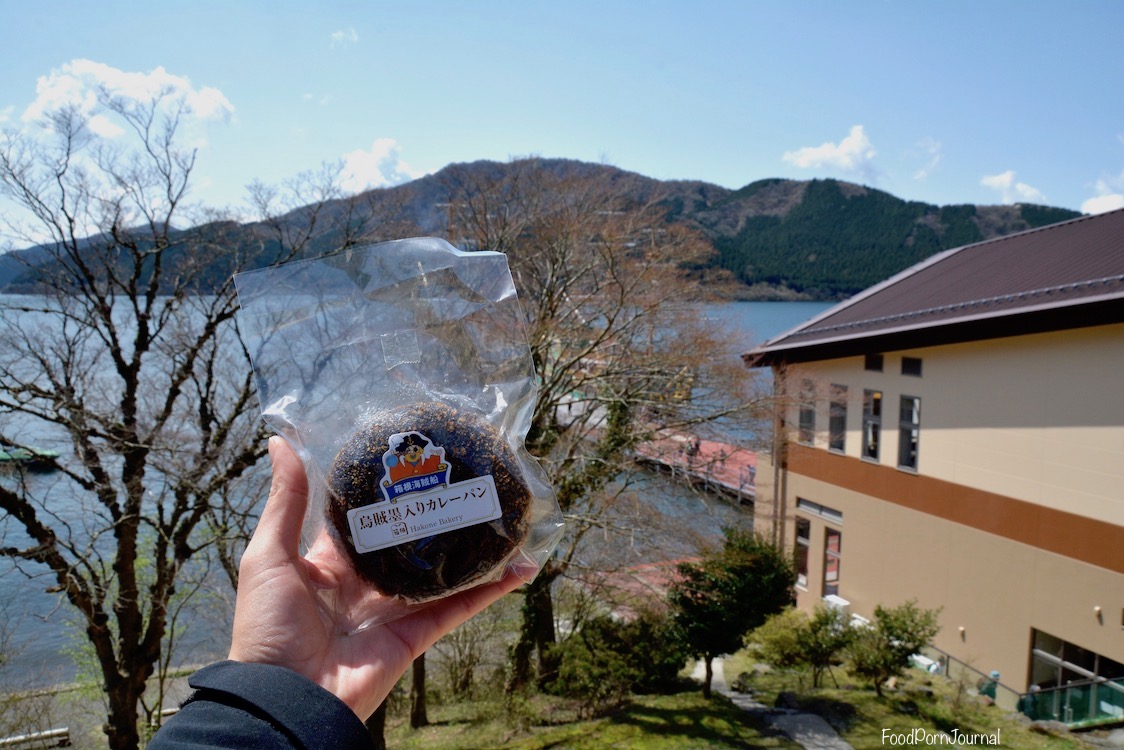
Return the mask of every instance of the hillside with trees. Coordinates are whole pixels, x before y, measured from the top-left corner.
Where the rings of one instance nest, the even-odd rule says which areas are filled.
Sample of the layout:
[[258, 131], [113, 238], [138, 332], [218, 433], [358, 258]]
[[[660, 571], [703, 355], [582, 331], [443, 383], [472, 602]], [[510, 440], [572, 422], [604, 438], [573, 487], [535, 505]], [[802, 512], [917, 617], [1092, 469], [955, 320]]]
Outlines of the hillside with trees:
[[[300, 244], [305, 257], [361, 243], [415, 235], [443, 236], [464, 248], [476, 248], [471, 216], [464, 216], [457, 199], [465, 185], [551, 179], [556, 185], [597, 182], [616, 196], [628, 195], [632, 204], [659, 208], [666, 226], [684, 226], [700, 233], [714, 249], [708, 257], [684, 259], [684, 266], [709, 285], [723, 287], [728, 297], [747, 299], [840, 299], [860, 291], [939, 251], [1074, 218], [1080, 213], [1061, 208], [1024, 204], [1007, 206], [937, 205], [905, 200], [873, 188], [831, 179], [803, 181], [764, 178], [735, 191], [701, 181], [661, 181], [606, 165], [569, 160], [529, 158], [508, 162], [480, 161], [453, 165], [409, 183], [350, 196], [324, 194], [320, 175], [306, 173], [285, 196], [258, 185], [250, 187], [250, 204], [262, 218], [242, 223], [221, 222], [226, 246], [238, 246], [245, 257], [270, 258], [278, 246]], [[50, 254], [36, 248], [0, 256], [0, 292], [28, 292], [42, 286], [36, 270]], [[221, 285], [232, 269], [228, 258], [214, 256], [208, 269], [198, 272], [200, 286]], [[313, 210], [320, 226], [331, 225], [334, 229], [295, 243], [292, 233], [308, 226]], [[501, 194], [488, 211], [513, 211]], [[88, 241], [92, 249], [106, 246], [94, 237]]]
[[719, 252], [717, 263], [746, 285], [789, 288], [815, 299], [832, 299], [851, 295], [937, 252], [1080, 216], [1076, 211], [1028, 205], [978, 207], [971, 205], [936, 206], [919, 202], [905, 201], [884, 192], [834, 180], [791, 181], [769, 180], [756, 182], [728, 196], [723, 203], [749, 205], [766, 203], [780, 208], [748, 211], [735, 232], [718, 232], [709, 225], [709, 212], [703, 212], [697, 219], [708, 232]]

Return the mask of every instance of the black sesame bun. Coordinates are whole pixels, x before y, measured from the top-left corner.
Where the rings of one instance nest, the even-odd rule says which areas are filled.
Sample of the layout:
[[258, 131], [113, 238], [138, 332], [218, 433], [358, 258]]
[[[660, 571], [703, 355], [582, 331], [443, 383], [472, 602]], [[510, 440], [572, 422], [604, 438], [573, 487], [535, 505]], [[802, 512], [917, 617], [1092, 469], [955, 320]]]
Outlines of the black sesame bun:
[[[532, 498], [515, 455], [497, 430], [479, 414], [437, 403], [421, 403], [377, 414], [349, 439], [333, 460], [328, 475], [328, 517], [357, 573], [380, 592], [417, 601], [433, 598], [480, 581], [509, 560], [527, 532], [527, 518]], [[371, 551], [360, 551], [365, 545], [357, 544], [347, 512], [371, 506], [385, 522], [388, 513], [399, 519], [410, 508], [424, 510], [420, 492], [447, 480], [449, 487], [491, 476], [499, 506], [496, 519], [436, 533]], [[387, 467], [406, 466], [402, 457], [415, 448], [411, 456], [419, 466], [422, 445], [442, 459], [441, 473], [425, 475], [413, 484], [423, 489], [393, 494], [411, 486], [408, 481], [394, 481], [402, 470], [393, 471]], [[457, 493], [435, 491], [438, 502]], [[438, 465], [436, 458], [427, 467], [431, 471]], [[417, 515], [406, 523], [417, 522]]]

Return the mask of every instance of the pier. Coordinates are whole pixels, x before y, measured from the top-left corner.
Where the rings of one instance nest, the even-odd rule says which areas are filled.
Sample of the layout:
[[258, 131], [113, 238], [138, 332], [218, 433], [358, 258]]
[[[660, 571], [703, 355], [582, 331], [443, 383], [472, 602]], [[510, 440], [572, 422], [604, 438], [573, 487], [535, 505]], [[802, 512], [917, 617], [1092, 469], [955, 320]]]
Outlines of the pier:
[[729, 495], [737, 499], [741, 504], [752, 505], [755, 499], [755, 482], [757, 466], [756, 452], [725, 443], [703, 439], [696, 436], [666, 433], [641, 445], [636, 451], [636, 461], [686, 477], [691, 482], [710, 490]]

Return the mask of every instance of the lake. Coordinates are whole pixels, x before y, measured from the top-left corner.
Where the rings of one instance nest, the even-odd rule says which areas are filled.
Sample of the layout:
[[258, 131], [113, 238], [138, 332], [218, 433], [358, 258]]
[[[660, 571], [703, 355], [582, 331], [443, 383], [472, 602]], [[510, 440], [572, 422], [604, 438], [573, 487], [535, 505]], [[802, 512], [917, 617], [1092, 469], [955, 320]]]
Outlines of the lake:
[[[44, 590], [54, 582], [45, 576], [30, 578], [14, 568], [9, 560], [0, 559], [0, 636], [5, 625], [11, 630], [11, 645], [14, 651], [11, 661], [0, 673], [1, 689], [22, 689], [73, 680], [78, 672], [69, 653], [85, 639], [78, 627], [66, 625], [70, 606]], [[739, 351], [744, 351], [805, 321], [831, 306], [828, 302], [735, 302], [709, 307], [708, 316], [726, 325]], [[665, 508], [665, 515], [702, 534], [732, 522], [745, 515], [736, 505], [700, 494], [654, 474], [625, 497]], [[186, 623], [180, 652], [191, 663], [202, 663], [223, 656], [228, 646], [231, 592], [219, 581], [185, 613]], [[628, 553], [630, 561], [646, 562], [645, 543], [641, 540]], [[30, 482], [46, 485], [53, 481], [49, 475], [33, 475]], [[0, 533], [10, 533], [6, 518], [0, 516]]]
[[810, 319], [831, 307], [836, 303], [822, 302], [732, 302], [724, 304], [711, 306], [708, 313], [709, 317], [727, 324], [732, 332], [738, 336], [737, 343], [747, 350]]

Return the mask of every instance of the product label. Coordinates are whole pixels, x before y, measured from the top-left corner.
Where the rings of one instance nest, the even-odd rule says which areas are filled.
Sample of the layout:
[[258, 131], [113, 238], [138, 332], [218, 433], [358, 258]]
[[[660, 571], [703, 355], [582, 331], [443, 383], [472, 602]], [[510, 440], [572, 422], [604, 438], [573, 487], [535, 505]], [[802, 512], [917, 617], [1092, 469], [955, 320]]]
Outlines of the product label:
[[445, 457], [445, 450], [419, 431], [392, 434], [382, 458], [385, 471], [380, 487], [382, 501], [348, 511], [348, 517], [355, 548], [360, 552], [368, 552], [499, 518], [501, 510], [493, 478], [489, 475], [455, 483], [449, 483], [450, 467]]
[[387, 500], [348, 511], [348, 517], [355, 548], [360, 552], [369, 552], [471, 525], [494, 520], [501, 516], [501, 509], [492, 475], [454, 483], [430, 492], [412, 492], [396, 502]]

